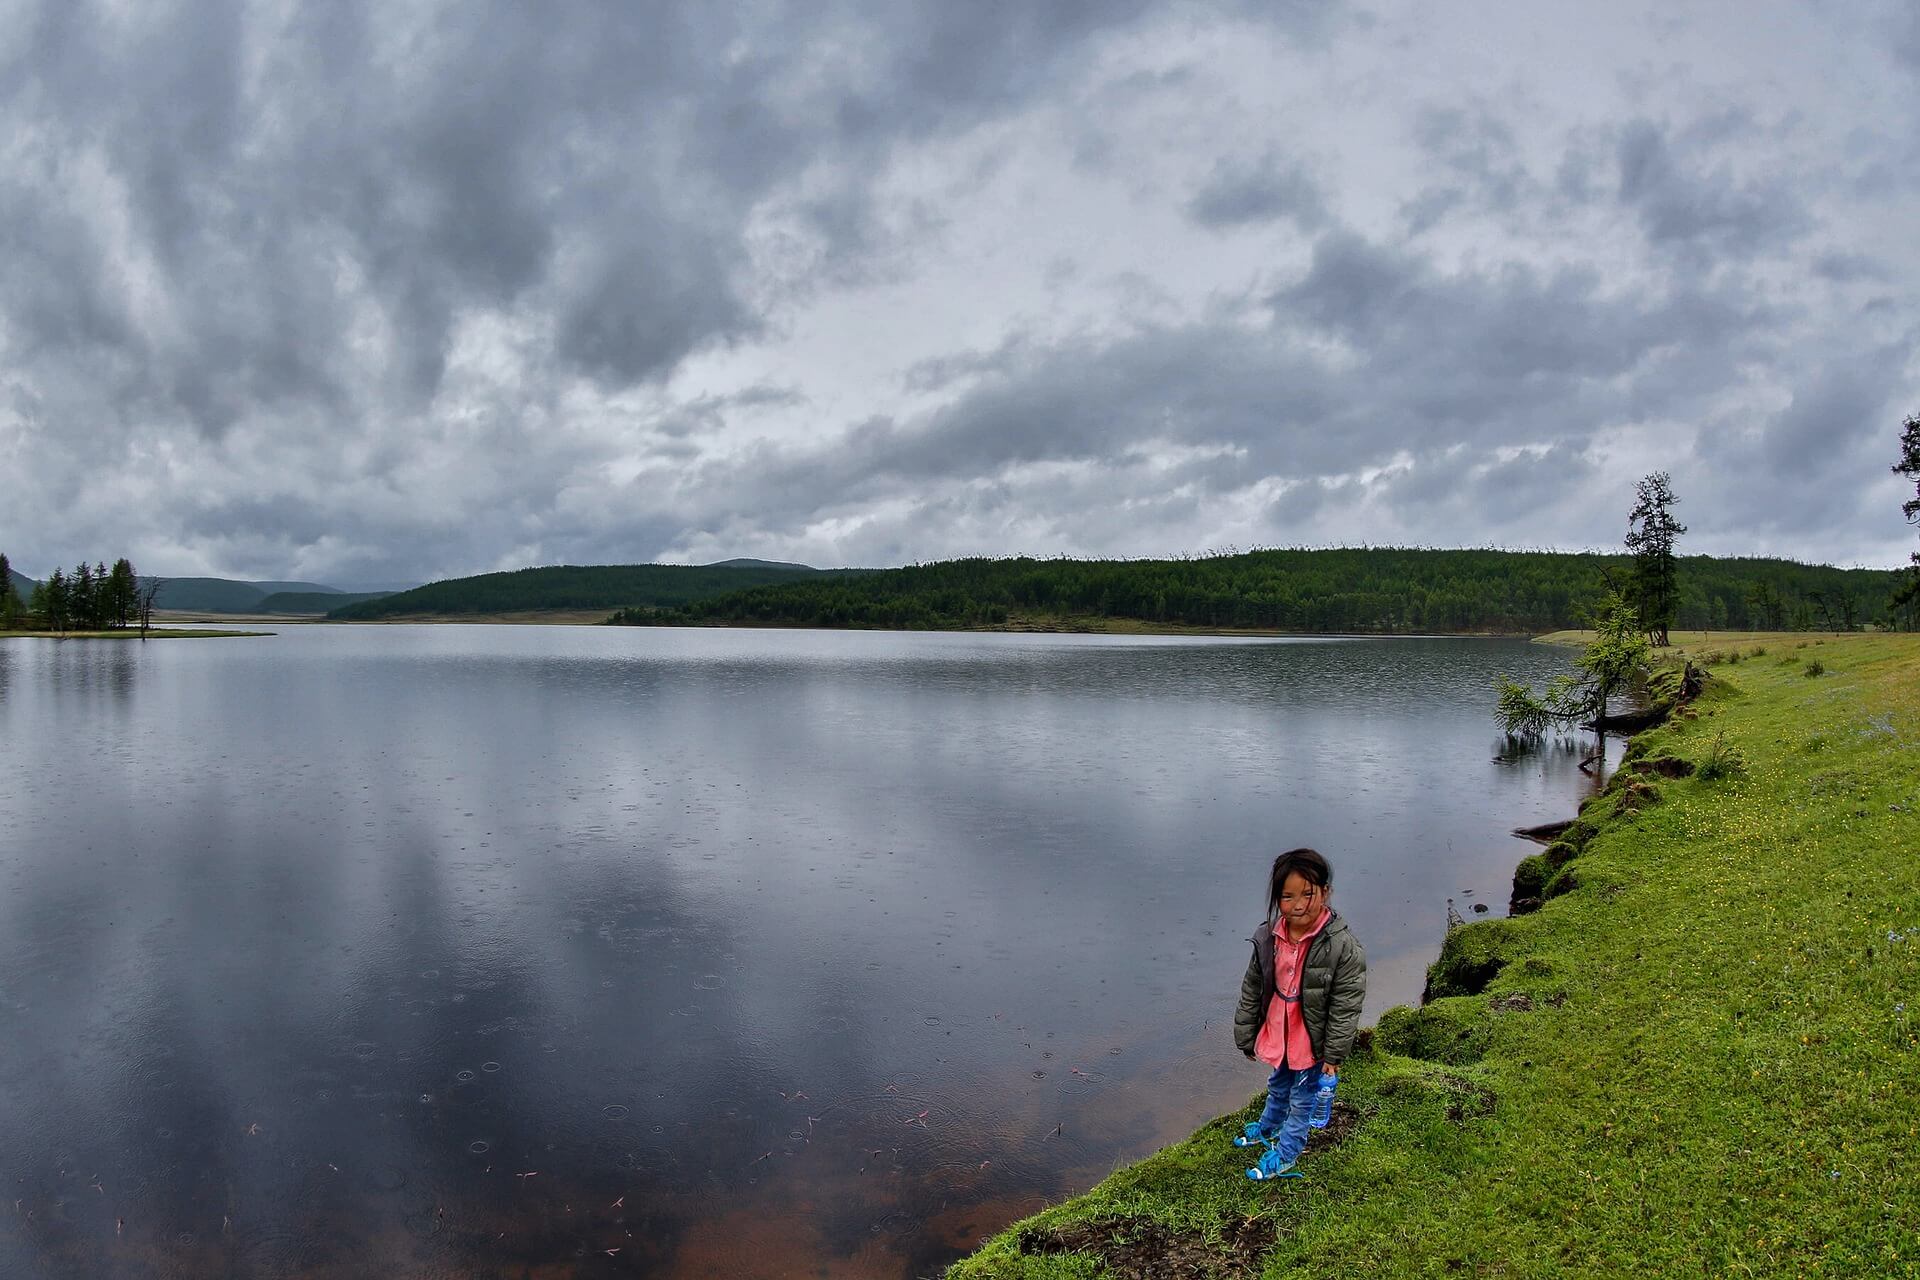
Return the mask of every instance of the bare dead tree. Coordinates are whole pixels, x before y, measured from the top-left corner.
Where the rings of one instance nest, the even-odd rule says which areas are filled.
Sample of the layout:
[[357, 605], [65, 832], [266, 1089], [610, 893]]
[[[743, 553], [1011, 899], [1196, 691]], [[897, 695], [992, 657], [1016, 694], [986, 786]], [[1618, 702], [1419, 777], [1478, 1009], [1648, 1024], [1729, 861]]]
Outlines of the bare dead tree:
[[147, 637], [151, 624], [156, 596], [167, 581], [153, 576], [139, 580], [135, 593], [135, 605], [140, 628], [140, 638], [144, 641]]

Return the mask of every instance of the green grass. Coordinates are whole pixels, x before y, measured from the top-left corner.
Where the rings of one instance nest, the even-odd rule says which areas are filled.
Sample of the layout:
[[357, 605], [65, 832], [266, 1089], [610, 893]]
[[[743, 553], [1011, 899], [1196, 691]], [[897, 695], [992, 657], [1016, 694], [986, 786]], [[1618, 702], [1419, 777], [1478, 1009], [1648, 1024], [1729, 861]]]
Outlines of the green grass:
[[[1340, 1092], [1363, 1116], [1346, 1141], [1304, 1157], [1305, 1182], [1248, 1184], [1228, 1137], [1254, 1110], [1231, 1116], [993, 1239], [951, 1271], [953, 1278], [1107, 1276], [1096, 1252], [1024, 1254], [1021, 1232], [1118, 1219], [1114, 1235], [1139, 1234], [1148, 1221], [1219, 1250], [1217, 1274], [1296, 1276], [1920, 1275], [1920, 758], [1920, 636], [1828, 637], [1818, 648], [1826, 674], [1809, 681], [1797, 664], [1763, 661], [1720, 667], [1691, 712], [1635, 740], [1634, 757], [1738, 755], [1739, 767], [1679, 778], [1632, 773], [1582, 812], [1597, 830], [1567, 865], [1578, 885], [1527, 917], [1470, 924], [1455, 934], [1443, 980], [1502, 961], [1488, 988], [1385, 1016], [1371, 1049], [1352, 1059]], [[1250, 1217], [1273, 1227], [1275, 1239], [1238, 1272], [1226, 1247]], [[1236, 975], [1222, 975], [1222, 1007], [1231, 999]]]

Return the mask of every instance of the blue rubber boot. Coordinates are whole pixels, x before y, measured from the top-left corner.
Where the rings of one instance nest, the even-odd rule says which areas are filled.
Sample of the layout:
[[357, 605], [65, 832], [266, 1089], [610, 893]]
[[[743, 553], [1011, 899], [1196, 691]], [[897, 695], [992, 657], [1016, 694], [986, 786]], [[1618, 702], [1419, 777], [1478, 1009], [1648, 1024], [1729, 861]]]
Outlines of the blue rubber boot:
[[1300, 1178], [1304, 1176], [1295, 1170], [1295, 1161], [1291, 1159], [1284, 1159], [1277, 1149], [1269, 1147], [1262, 1155], [1257, 1165], [1246, 1171], [1246, 1178], [1257, 1181], [1281, 1178]]

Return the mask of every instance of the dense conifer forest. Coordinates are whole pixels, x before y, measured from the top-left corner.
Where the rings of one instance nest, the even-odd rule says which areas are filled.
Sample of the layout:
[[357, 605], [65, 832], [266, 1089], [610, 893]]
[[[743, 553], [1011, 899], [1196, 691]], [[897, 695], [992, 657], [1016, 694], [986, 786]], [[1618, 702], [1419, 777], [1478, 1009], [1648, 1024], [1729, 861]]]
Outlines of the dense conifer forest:
[[[673, 606], [660, 602], [625, 607], [609, 621], [632, 625], [732, 624], [905, 629], [958, 629], [1113, 618], [1149, 625], [1336, 633], [1535, 633], [1581, 625], [1584, 609], [1631, 578], [1632, 558], [1619, 554], [1382, 549], [1272, 550], [1180, 560], [964, 559], [854, 574], [825, 573]], [[1779, 560], [1680, 556], [1674, 625], [1681, 629], [1852, 630], [1871, 623], [1915, 626], [1914, 608], [1889, 613], [1902, 575], [1893, 570], [1841, 569]]]
[[[14, 573], [6, 555], [0, 552], [0, 630], [97, 631], [126, 629], [142, 622], [152, 593], [144, 594], [131, 562], [121, 557], [109, 569], [103, 560], [91, 565], [82, 560], [70, 572], [56, 567], [44, 581], [35, 582]], [[17, 584], [29, 583], [24, 596]]]

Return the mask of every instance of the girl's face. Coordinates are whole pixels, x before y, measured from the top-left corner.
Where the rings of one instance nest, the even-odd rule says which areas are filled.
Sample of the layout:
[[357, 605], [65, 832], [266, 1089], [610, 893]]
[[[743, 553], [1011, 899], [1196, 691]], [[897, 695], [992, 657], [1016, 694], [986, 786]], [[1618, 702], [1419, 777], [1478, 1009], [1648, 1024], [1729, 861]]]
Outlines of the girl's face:
[[1288, 874], [1283, 882], [1280, 903], [1280, 915], [1293, 926], [1304, 927], [1316, 920], [1325, 902], [1326, 890], [1312, 884], [1296, 870]]

